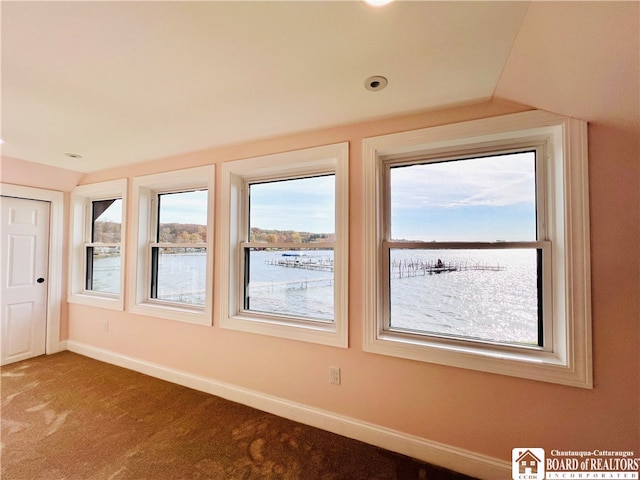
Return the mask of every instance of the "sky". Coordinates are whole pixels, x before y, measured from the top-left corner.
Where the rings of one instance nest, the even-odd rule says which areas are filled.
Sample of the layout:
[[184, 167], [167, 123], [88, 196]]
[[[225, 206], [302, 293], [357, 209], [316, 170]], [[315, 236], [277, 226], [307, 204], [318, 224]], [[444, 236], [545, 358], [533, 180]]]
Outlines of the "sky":
[[205, 225], [207, 224], [207, 190], [194, 191], [160, 195], [160, 223], [175, 223]]
[[[93, 215], [99, 214], [95, 221], [102, 221], [118, 223], [122, 222], [122, 199], [117, 199], [112, 201], [110, 200], [106, 201], [108, 205], [106, 209], [98, 214], [101, 209], [101, 207], [105, 201], [94, 201], [93, 206]], [[113, 202], [109, 204], [108, 202]]]
[[[392, 167], [390, 176], [391, 192], [391, 237], [395, 240], [449, 241], [536, 241], [535, 196], [535, 155], [531, 152], [464, 160]], [[317, 233], [335, 233], [335, 175], [251, 184], [250, 226], [270, 230], [290, 230]], [[206, 224], [206, 190], [175, 195], [162, 195], [162, 223], [183, 223]], [[102, 215], [101, 220], [108, 219], [111, 208]]]
[[535, 155], [531, 152], [464, 160], [395, 167], [391, 169], [390, 179], [391, 189], [391, 238], [396, 240], [451, 241], [519, 241], [536, 240], [535, 197]]
[[[535, 184], [535, 153], [529, 152], [463, 160], [396, 167], [391, 169], [391, 237], [397, 240], [447, 241], [536, 241]], [[325, 176], [297, 180], [255, 184], [251, 188], [251, 226], [267, 229], [307, 231], [317, 233], [334, 233], [334, 176]]]
[[290, 230], [317, 233], [335, 233], [335, 175], [324, 176], [256, 184], [252, 184], [250, 189], [251, 199], [250, 221], [251, 227], [257, 227], [268, 230]]

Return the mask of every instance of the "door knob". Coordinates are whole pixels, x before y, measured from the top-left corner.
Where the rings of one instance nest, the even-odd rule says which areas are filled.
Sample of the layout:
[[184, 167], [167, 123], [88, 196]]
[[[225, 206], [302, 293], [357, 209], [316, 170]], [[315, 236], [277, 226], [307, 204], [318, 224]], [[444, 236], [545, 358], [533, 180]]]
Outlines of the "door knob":
[[41, 277], [37, 279], [37, 283], [42, 283], [46, 280], [45, 279]]

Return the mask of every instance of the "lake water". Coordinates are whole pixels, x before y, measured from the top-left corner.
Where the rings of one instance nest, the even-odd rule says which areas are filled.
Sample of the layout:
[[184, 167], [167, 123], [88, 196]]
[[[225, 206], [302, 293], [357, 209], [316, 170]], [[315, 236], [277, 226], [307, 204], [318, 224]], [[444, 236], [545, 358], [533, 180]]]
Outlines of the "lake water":
[[[301, 257], [282, 255], [295, 254], [295, 252], [271, 251], [250, 251], [250, 269], [249, 306], [251, 310], [320, 319], [329, 321], [333, 320], [334, 303], [333, 298], [333, 251], [305, 251]], [[286, 261], [290, 267], [273, 264]], [[316, 266], [319, 269], [301, 268], [305, 266]]]
[[[172, 255], [163, 254], [159, 256], [157, 298], [161, 300], [201, 306], [205, 305], [206, 281], [206, 255], [202, 253], [184, 253]], [[94, 267], [93, 290], [100, 292], [117, 294], [119, 290], [120, 268], [120, 256], [115, 256], [94, 257]]]
[[420, 274], [411, 277], [393, 278], [390, 283], [391, 327], [395, 328], [467, 337], [511, 343], [538, 344], [538, 332], [537, 253], [535, 249], [511, 249], [507, 250], [402, 250], [392, 251], [391, 262], [396, 263], [408, 259], [434, 264], [440, 258], [446, 265], [452, 265], [459, 270], [435, 274]]
[[[391, 252], [391, 263], [396, 266], [407, 263], [433, 265], [440, 258], [445, 265], [455, 266], [457, 270], [430, 274], [428, 268], [414, 275], [393, 273], [390, 285], [390, 325], [393, 329], [459, 336], [513, 343], [538, 344], [538, 330], [537, 260], [535, 249], [483, 250], [399, 250]], [[254, 311], [306, 317], [329, 321], [333, 319], [333, 273], [327, 266], [333, 262], [333, 251], [306, 251], [302, 257], [283, 257], [283, 251], [251, 251], [250, 264], [249, 308]], [[165, 255], [161, 257], [158, 292], [159, 298], [203, 306], [205, 291], [205, 254]], [[114, 288], [113, 279], [118, 277], [118, 257], [105, 257], [95, 261], [94, 288], [99, 291], [107, 291]], [[301, 268], [296, 262], [318, 263], [319, 270]], [[284, 260], [290, 263], [290, 267], [273, 264]]]

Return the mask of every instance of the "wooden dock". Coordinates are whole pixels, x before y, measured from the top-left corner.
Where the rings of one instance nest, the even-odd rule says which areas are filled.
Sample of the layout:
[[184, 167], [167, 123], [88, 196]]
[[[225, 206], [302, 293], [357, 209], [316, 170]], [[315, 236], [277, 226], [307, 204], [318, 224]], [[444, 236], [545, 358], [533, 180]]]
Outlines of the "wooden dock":
[[435, 262], [428, 262], [423, 260], [409, 259], [407, 260], [395, 260], [391, 262], [391, 274], [392, 278], [401, 278], [422, 276], [462, 271], [502, 271], [506, 267], [498, 265], [490, 265], [478, 263], [460, 262], [443, 262], [439, 260]]
[[[417, 259], [406, 259], [404, 260], [394, 260], [391, 264], [391, 274], [392, 278], [402, 278], [446, 273], [464, 271], [502, 271], [506, 267], [498, 265], [490, 265], [478, 263], [461, 262], [443, 262], [439, 260], [434, 262], [429, 262]], [[265, 260], [265, 264], [284, 267], [321, 271], [328, 271], [333, 272], [334, 268], [333, 258], [327, 257], [284, 256], [279, 258]]]
[[265, 264], [292, 268], [321, 271], [334, 271], [334, 265], [333, 258], [329, 257], [316, 257], [294, 256], [283, 257], [274, 259], [269, 259], [265, 260]]
[[260, 292], [266, 290], [269, 292], [273, 292], [283, 290], [301, 290], [313, 287], [319, 287], [332, 286], [334, 281], [333, 277], [326, 277], [328, 278], [308, 279], [304, 279], [279, 282], [267, 282], [253, 283], [249, 285], [249, 292]]

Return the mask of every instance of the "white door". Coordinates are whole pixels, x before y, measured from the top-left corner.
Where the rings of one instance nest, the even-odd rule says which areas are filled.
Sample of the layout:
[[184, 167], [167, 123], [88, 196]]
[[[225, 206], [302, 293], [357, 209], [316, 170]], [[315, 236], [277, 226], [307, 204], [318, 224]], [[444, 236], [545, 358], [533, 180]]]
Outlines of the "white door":
[[50, 202], [48, 202], [0, 196], [1, 210], [0, 252], [2, 256], [0, 263], [1, 283], [1, 323], [0, 364], [6, 364], [44, 354], [46, 347], [47, 288]]

